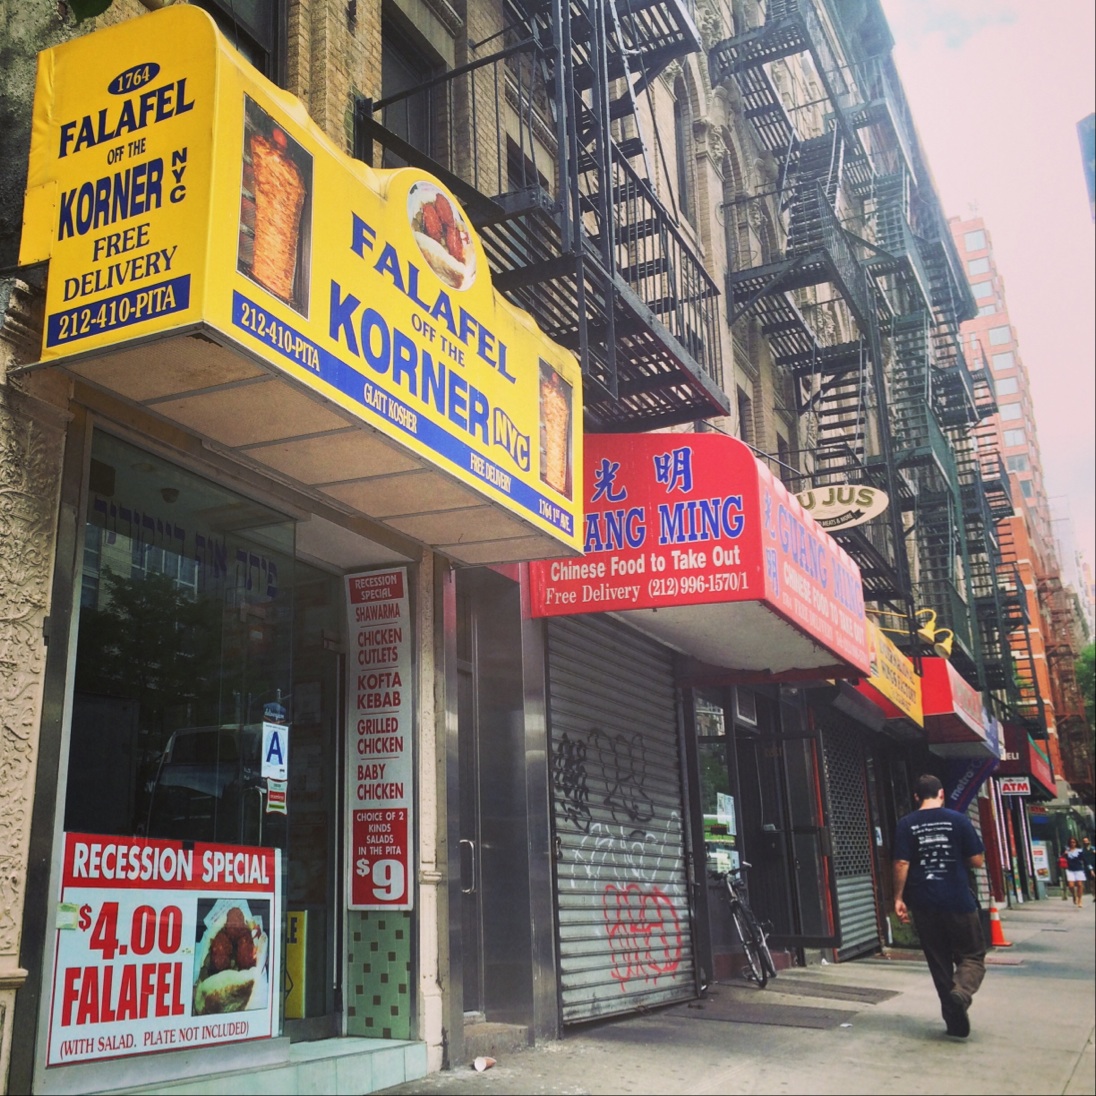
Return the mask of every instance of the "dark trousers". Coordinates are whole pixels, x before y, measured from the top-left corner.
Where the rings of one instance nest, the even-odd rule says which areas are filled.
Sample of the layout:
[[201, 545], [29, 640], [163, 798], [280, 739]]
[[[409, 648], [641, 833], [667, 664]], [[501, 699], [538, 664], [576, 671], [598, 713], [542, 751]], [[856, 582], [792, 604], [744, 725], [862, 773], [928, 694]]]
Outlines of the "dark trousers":
[[912, 911], [914, 922], [946, 1019], [951, 1009], [950, 994], [954, 989], [967, 1007], [984, 979], [986, 947], [978, 910], [967, 913], [958, 913], [928, 909]]

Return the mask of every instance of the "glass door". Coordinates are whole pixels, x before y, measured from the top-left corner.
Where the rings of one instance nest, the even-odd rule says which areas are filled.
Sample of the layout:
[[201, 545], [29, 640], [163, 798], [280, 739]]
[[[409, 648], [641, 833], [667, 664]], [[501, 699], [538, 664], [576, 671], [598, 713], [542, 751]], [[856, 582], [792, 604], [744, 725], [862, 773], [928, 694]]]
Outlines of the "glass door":
[[341, 1035], [342, 927], [340, 893], [344, 849], [339, 800], [344, 783], [340, 774], [344, 656], [342, 652], [342, 578], [298, 562], [296, 568], [291, 760], [289, 772], [289, 833], [286, 929], [285, 1032], [293, 1041], [329, 1038]]

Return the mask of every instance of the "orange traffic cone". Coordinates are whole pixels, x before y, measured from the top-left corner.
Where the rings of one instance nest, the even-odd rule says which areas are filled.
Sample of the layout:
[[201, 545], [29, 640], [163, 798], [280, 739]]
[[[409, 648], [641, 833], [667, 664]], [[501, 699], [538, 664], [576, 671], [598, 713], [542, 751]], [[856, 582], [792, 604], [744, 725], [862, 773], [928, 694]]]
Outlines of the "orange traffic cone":
[[991, 900], [989, 908], [989, 916], [991, 932], [991, 938], [990, 943], [992, 947], [1009, 947], [1013, 946], [1011, 942], [1007, 941], [1004, 937], [1002, 926], [997, 908], [994, 900]]

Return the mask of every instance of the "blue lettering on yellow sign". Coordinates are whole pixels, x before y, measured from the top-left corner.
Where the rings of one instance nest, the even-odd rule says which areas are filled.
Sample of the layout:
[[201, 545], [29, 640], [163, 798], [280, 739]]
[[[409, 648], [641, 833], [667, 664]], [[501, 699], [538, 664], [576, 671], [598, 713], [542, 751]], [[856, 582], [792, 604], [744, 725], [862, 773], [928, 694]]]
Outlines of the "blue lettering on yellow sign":
[[[416, 412], [415, 408], [390, 390], [383, 390], [365, 377], [360, 369], [342, 360], [236, 290], [233, 294], [232, 323], [238, 329], [260, 339], [292, 364], [307, 368], [316, 378], [350, 399], [368, 413], [378, 415], [401, 432], [416, 439], [449, 466], [469, 472], [504, 493], [517, 506], [542, 518], [569, 536], [574, 532], [573, 516], [531, 486], [510, 475], [496, 463], [485, 458], [456, 433]], [[356, 357], [363, 357], [353, 317], [362, 302], [351, 304], [333, 282], [332, 297], [339, 299], [339, 326], [332, 325], [334, 341], [353, 342], [352, 350]], [[426, 391], [434, 407], [451, 407], [444, 365], [431, 362], [421, 372], [426, 378]], [[468, 385], [459, 376], [461, 401], [466, 408]], [[374, 346], [371, 351], [381, 367], [385, 364]], [[422, 352], [420, 366], [427, 364], [428, 352]], [[368, 334], [372, 335], [375, 325], [371, 323]], [[423, 403], [421, 384], [418, 402]]]
[[60, 158], [140, 130], [150, 125], [190, 111], [195, 106], [194, 101], [186, 99], [186, 77], [178, 81], [165, 84], [124, 100], [119, 106], [117, 115], [113, 115], [111, 108], [102, 108], [94, 115], [88, 114], [79, 119], [61, 124], [58, 157]]
[[[378, 243], [376, 230], [356, 214], [352, 214], [351, 252], [371, 264], [373, 270], [387, 280], [430, 318], [443, 324], [451, 336], [464, 346], [474, 350], [477, 356], [509, 382], [514, 384], [517, 380], [508, 370], [508, 347], [464, 308], [454, 311], [448, 292], [440, 289], [432, 301], [420, 294], [419, 280], [421, 271], [412, 261], [404, 261], [392, 243], [384, 243], [376, 260], [366, 253], [376, 251]], [[332, 329], [336, 326], [333, 318]]]

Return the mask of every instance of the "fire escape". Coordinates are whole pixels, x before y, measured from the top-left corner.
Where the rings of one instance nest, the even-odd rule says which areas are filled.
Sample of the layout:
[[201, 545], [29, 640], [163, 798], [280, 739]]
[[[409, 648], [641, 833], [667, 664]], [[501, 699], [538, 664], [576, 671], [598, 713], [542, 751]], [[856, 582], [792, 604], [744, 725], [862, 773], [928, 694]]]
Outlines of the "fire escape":
[[[1003, 467], [978, 448], [980, 426], [997, 410], [991, 382], [984, 368], [971, 372], [963, 355], [960, 325], [975, 308], [918, 146], [908, 108], [889, 56], [877, 55], [855, 67], [867, 101], [857, 116], [865, 125], [880, 168], [864, 203], [871, 240], [866, 265], [887, 305], [885, 334], [890, 353], [889, 383], [893, 458], [900, 476], [912, 489], [898, 499], [915, 542], [915, 605], [936, 611], [938, 623], [954, 632], [952, 663], [978, 688], [991, 690], [1006, 677], [1007, 648], [988, 621], [990, 599], [996, 601], [998, 553], [994, 522], [1012, 509]], [[975, 607], [984, 606], [987, 619], [978, 618]]]
[[1046, 655], [1051, 686], [1055, 696], [1056, 721], [1065, 778], [1076, 792], [1092, 800], [1094, 783], [1093, 774], [1092, 735], [1084, 713], [1084, 704], [1076, 673], [1076, 663], [1079, 652], [1074, 640], [1073, 615], [1070, 609], [1068, 592], [1063, 585], [1056, 563], [1048, 575], [1038, 577], [1040, 600], [1048, 609], [1047, 618]]
[[[498, 291], [531, 314], [542, 331], [574, 352], [583, 366], [587, 429], [609, 431], [657, 428], [729, 413], [723, 387], [717, 310], [718, 286], [704, 268], [678, 217], [663, 205], [652, 184], [654, 151], [643, 138], [640, 106], [649, 106], [653, 82], [674, 62], [700, 49], [699, 35], [682, 0], [511, 0], [500, 7], [503, 29], [483, 41], [468, 44], [468, 56], [449, 71], [377, 101], [359, 100], [355, 120], [356, 155], [371, 161], [375, 142], [390, 155], [431, 172], [453, 189], [483, 240]], [[448, 137], [420, 148], [400, 136], [399, 118], [424, 110]]]
[[[911, 614], [912, 602], [901, 503], [912, 500], [912, 485], [894, 460], [889, 382], [881, 329], [893, 319], [877, 280], [887, 276], [900, 277], [907, 261], [851, 234], [842, 222], [848, 211], [868, 202], [894, 157], [908, 156], [888, 104], [874, 97], [838, 60], [836, 47], [811, 0], [770, 0], [763, 25], [738, 31], [709, 50], [709, 70], [713, 84], [735, 87], [758, 142], [776, 162], [783, 247], [757, 265], [727, 273], [728, 314], [732, 324], [752, 316], [769, 342], [777, 365], [792, 374], [800, 418], [813, 425], [811, 484], [863, 483], [884, 489], [893, 502], [884, 515], [867, 524], [833, 533], [861, 568], [866, 599]], [[788, 109], [778, 90], [777, 70], [785, 59], [799, 54], [816, 78], [824, 101], [813, 125], [808, 111]], [[888, 265], [872, 271], [864, 252]]]

